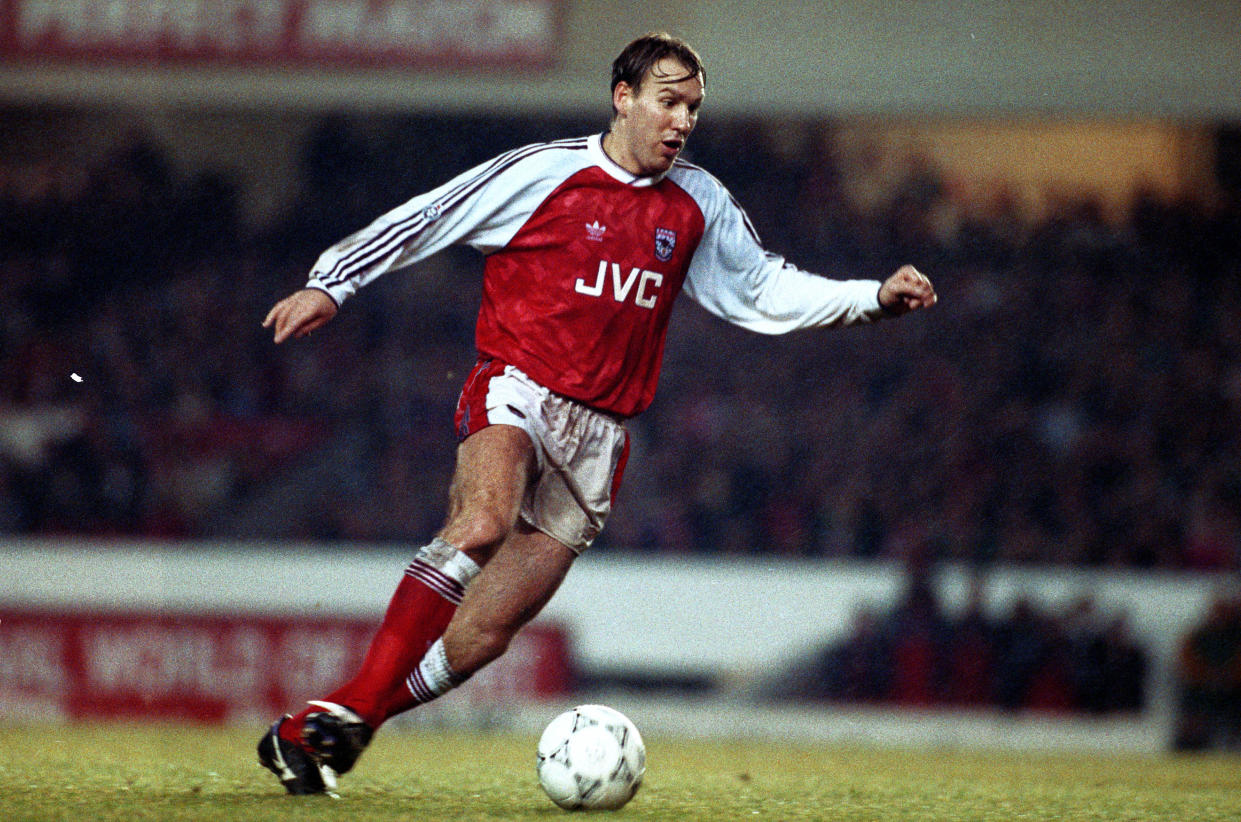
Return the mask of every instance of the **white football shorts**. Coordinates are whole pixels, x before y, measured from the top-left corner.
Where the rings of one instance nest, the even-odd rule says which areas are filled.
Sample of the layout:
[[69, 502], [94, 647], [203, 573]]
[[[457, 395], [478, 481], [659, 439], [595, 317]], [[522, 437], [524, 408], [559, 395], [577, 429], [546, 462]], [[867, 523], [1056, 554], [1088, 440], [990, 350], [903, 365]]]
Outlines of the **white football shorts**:
[[555, 393], [533, 381], [522, 370], [496, 359], [481, 359], [467, 377], [454, 417], [458, 441], [491, 424], [513, 425], [525, 431], [533, 442], [537, 461], [536, 477], [526, 491], [519, 514], [531, 526], [561, 542], [579, 555], [601, 532], [618, 490], [629, 453], [629, 439], [622, 420]]

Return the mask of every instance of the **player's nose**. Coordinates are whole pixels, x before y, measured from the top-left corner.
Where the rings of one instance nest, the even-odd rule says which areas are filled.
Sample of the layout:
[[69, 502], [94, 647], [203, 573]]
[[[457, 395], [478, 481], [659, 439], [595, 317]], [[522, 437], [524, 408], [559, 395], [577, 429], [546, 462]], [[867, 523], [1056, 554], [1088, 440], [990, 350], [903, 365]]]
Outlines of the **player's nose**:
[[680, 135], [685, 136], [692, 130], [694, 119], [686, 105], [680, 105], [675, 108], [672, 117], [672, 126]]

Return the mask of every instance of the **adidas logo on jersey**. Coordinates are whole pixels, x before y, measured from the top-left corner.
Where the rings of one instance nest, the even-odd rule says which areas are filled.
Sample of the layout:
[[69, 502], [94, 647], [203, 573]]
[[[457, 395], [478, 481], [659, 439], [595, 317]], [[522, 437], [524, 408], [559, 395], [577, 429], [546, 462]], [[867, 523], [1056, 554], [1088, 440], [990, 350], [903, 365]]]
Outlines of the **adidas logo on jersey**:
[[600, 224], [597, 220], [591, 223], [586, 224], [587, 238], [592, 241], [599, 242], [603, 241], [607, 227]]

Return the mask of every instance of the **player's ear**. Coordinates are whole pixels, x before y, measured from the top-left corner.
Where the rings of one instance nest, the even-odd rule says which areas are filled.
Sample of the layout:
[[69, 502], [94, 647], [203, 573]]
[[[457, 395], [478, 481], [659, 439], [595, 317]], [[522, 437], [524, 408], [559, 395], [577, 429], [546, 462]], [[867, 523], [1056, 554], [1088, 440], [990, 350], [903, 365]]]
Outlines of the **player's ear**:
[[626, 82], [622, 81], [617, 83], [613, 90], [612, 104], [614, 110], [618, 116], [627, 114], [632, 104], [634, 93], [633, 88]]

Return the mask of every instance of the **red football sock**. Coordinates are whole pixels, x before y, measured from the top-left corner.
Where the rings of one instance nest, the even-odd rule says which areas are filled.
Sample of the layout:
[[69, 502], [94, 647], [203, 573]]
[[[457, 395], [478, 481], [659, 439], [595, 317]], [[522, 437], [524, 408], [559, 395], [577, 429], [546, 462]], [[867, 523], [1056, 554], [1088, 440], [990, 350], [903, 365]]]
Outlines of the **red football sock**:
[[[456, 610], [466, 587], [479, 570], [474, 562], [442, 540], [438, 539], [422, 550], [407, 569], [391, 600], [383, 620], [369, 648], [359, 671], [349, 682], [321, 700], [349, 707], [373, 728], [377, 728], [392, 715], [387, 709], [394, 693], [407, 692], [404, 680], [416, 668], [428, 649], [443, 633]], [[279, 736], [299, 743], [306, 715], [323, 709], [311, 706], [281, 725]]]

